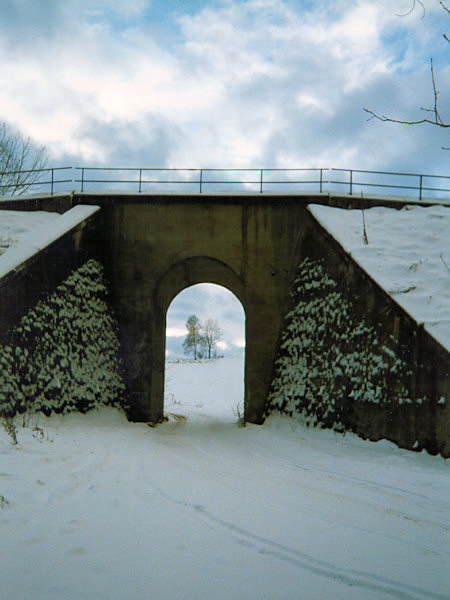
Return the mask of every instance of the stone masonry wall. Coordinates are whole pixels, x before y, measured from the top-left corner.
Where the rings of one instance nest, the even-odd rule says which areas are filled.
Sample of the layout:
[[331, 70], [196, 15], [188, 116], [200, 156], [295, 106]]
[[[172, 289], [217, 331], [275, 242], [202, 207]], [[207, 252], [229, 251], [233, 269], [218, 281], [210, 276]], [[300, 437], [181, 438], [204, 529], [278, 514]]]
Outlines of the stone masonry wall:
[[84, 412], [100, 404], [123, 405], [125, 390], [120, 371], [119, 348], [115, 322], [108, 305], [108, 291], [99, 262], [91, 259], [74, 272], [51, 294], [39, 302], [22, 317], [19, 324], [12, 329], [0, 347], [0, 416], [7, 417], [26, 411], [39, 411], [49, 415], [52, 411], [62, 413], [78, 410]]
[[301, 414], [308, 425], [332, 428], [339, 431], [351, 430], [371, 439], [388, 438], [403, 447], [449, 455], [448, 436], [445, 432], [448, 415], [448, 404], [444, 397], [418, 394], [418, 387], [415, 382], [417, 365], [411, 360], [411, 355], [400, 347], [392, 335], [379, 325], [361, 317], [361, 310], [342, 285], [330, 276], [325, 259], [305, 258], [299, 266], [292, 290], [292, 310], [287, 314], [267, 407], [267, 414], [274, 411], [290, 415]]

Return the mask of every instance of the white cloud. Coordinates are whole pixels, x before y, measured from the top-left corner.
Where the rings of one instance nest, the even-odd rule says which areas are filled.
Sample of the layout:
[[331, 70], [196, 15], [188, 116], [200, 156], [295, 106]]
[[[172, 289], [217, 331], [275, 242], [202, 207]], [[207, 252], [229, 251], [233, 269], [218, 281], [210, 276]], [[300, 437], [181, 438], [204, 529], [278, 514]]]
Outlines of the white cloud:
[[[1, 118], [11, 121], [48, 148], [54, 160], [70, 159], [79, 163], [129, 165], [131, 157], [136, 166], [183, 166], [343, 166], [409, 170], [423, 162], [425, 170], [444, 170], [444, 159], [439, 152], [443, 133], [426, 127], [419, 130], [396, 129], [395, 140], [388, 125], [366, 121], [362, 106], [400, 115], [428, 101], [426, 52], [436, 50], [440, 34], [439, 13], [427, 8], [425, 20], [418, 14], [397, 18], [389, 0], [357, 0], [333, 3], [318, 1], [303, 9], [301, 4], [279, 0], [254, 0], [247, 2], [226, 2], [193, 15], [180, 17], [177, 43], [164, 43], [145, 19], [148, 2], [77, 1], [50, 2], [27, 15], [22, 2], [8, 0], [0, 22], [0, 55], [3, 77], [0, 99]], [[448, 76], [438, 75], [442, 99], [449, 88]], [[409, 2], [395, 10], [406, 12]], [[19, 37], [19, 29], [28, 33]]]
[[184, 328], [178, 327], [167, 327], [166, 330], [166, 336], [169, 337], [185, 337], [187, 333], [187, 331], [185, 327]]
[[222, 341], [218, 341], [216, 345], [221, 350], [228, 350], [229, 348], [229, 346], [225, 341], [221, 340]]

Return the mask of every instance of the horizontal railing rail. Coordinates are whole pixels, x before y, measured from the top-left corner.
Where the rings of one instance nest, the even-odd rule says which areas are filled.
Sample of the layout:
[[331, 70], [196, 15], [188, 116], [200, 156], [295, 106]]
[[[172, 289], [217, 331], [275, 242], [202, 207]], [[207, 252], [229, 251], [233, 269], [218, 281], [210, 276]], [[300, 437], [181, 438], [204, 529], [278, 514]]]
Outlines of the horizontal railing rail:
[[[404, 192], [414, 192], [420, 201], [426, 194], [430, 197], [448, 199], [450, 195], [450, 176], [442, 175], [332, 168], [166, 168], [148, 167], [144, 168], [126, 167], [57, 167], [17, 172], [0, 173], [0, 194], [21, 193], [21, 189], [28, 189], [40, 186], [39, 192], [46, 186], [52, 196], [57, 191], [64, 191], [64, 185], [70, 184], [72, 191], [87, 191], [112, 190], [144, 192], [187, 191], [202, 193], [211, 191], [230, 192], [238, 190], [263, 193], [268, 193], [299, 190], [306, 192], [332, 193], [342, 191], [350, 195], [369, 193], [376, 188], [380, 190]], [[25, 182], [23, 188], [19, 181]], [[27, 174], [31, 175], [27, 183]]]
[[[6, 194], [23, 193], [34, 186], [50, 186], [50, 194], [53, 195], [56, 186], [60, 184], [73, 183], [73, 167], [51, 167], [53, 168], [33, 169], [16, 171], [0, 172], [0, 194]], [[58, 174], [62, 171], [70, 171], [70, 179], [59, 179]]]
[[[319, 192], [323, 192], [323, 172], [328, 169], [302, 168], [280, 169], [270, 168], [266, 169], [244, 168], [227, 169], [223, 168], [181, 168], [177, 169], [165, 168], [121, 168], [115, 167], [103, 168], [75, 167], [80, 173], [80, 178], [74, 180], [80, 184], [81, 191], [85, 191], [85, 184], [99, 184], [110, 183], [115, 184], [122, 183], [132, 183], [137, 184], [139, 194], [147, 184], [181, 184], [187, 186], [195, 186], [199, 193], [204, 192], [207, 186], [227, 185], [256, 186], [259, 192], [264, 193], [264, 186], [287, 184], [319, 184]], [[267, 180], [263, 175], [276, 172], [280, 173], [319, 172], [321, 177], [317, 180], [292, 180], [288, 179], [276, 180]], [[102, 179], [85, 176], [89, 171], [120, 172], [136, 172], [137, 179], [122, 178], [118, 179]], [[197, 178], [188, 177], [164, 179], [160, 178], [150, 179], [146, 177], [146, 173], [196, 174]], [[219, 179], [210, 178], [210, 174], [235, 174], [244, 172], [248, 174], [258, 173], [257, 179], [248, 179], [223, 177]]]
[[[427, 191], [432, 192], [441, 192], [445, 193], [450, 192], [450, 188], [432, 187], [424, 186], [424, 179], [435, 179], [450, 180], [450, 176], [430, 175], [412, 173], [390, 172], [384, 171], [354, 170], [333, 168], [332, 171], [337, 172], [348, 173], [349, 177], [348, 181], [330, 180], [331, 184], [348, 186], [348, 193], [352, 196], [355, 187], [376, 187], [390, 189], [407, 190], [414, 190], [419, 192], [419, 200], [423, 199], [423, 192]], [[411, 185], [390, 183], [372, 182], [363, 182], [354, 180], [354, 174], [365, 174], [386, 176], [404, 178], [418, 178], [418, 185]]]

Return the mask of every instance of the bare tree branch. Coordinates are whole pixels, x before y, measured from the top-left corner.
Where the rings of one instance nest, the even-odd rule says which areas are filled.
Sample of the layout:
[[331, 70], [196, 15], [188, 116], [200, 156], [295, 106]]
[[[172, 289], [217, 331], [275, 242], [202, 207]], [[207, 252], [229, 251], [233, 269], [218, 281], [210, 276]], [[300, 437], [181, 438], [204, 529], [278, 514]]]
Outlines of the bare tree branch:
[[204, 349], [208, 354], [208, 358], [211, 358], [211, 353], [217, 344], [222, 338], [223, 333], [221, 329], [217, 320], [207, 319], [202, 325], [202, 335], [201, 344]]
[[440, 2], [440, 4], [446, 12], [447, 11], [450, 15], [450, 9], [446, 6], [442, 0]]
[[[436, 83], [433, 64], [433, 59], [430, 59], [431, 75], [434, 99], [434, 104], [433, 108], [428, 108], [420, 107], [421, 110], [427, 113], [431, 113], [434, 118], [426, 118], [414, 120], [400, 119], [393, 118], [385, 115], [381, 115], [369, 109], [366, 108], [362, 109], [370, 115], [368, 120], [377, 119], [382, 121], [410, 125], [415, 125], [427, 123], [442, 128], [449, 128], [450, 124], [441, 117], [438, 105], [438, 100], [439, 92]], [[416, 9], [419, 4], [422, 8], [422, 19], [425, 15], [425, 6], [422, 0], [412, 0], [412, 5], [409, 11], [403, 14], [396, 15], [402, 17], [409, 15]], [[450, 9], [444, 1], [440, 0], [441, 7], [450, 15]], [[443, 36], [446, 41], [450, 43], [450, 37], [444, 33]], [[448, 151], [450, 148], [446, 147], [441, 148]]]
[[[440, 4], [445, 11], [450, 15], [450, 9], [446, 6], [442, 0], [440, 2]], [[446, 33], [444, 33], [443, 36], [445, 40], [449, 43], [450, 43], [450, 39]]]
[[434, 108], [426, 108], [420, 107], [422, 111], [433, 113], [434, 117], [433, 119], [426, 118], [417, 120], [408, 120], [391, 118], [385, 115], [379, 115], [365, 107], [363, 110], [371, 115], [368, 120], [375, 118], [385, 122], [389, 122], [412, 125], [427, 123], [436, 126], [444, 128], [449, 128], [450, 124], [445, 122], [440, 115], [438, 107], [438, 98], [439, 92], [437, 89], [434, 74], [433, 62], [431, 58], [431, 74], [434, 97]]
[[7, 194], [23, 193], [39, 180], [40, 175], [39, 170], [45, 168], [47, 160], [47, 153], [45, 148], [35, 145], [30, 138], [26, 138], [18, 131], [11, 127], [6, 122], [0, 122], [0, 193]]
[[[450, 124], [442, 123], [436, 123], [436, 121], [428, 119], [424, 119], [412, 121], [391, 118], [384, 115], [379, 115], [368, 109], [364, 108], [363, 110], [371, 115], [367, 120], [369, 121], [375, 118], [381, 121], [385, 122], [389, 122], [409, 125], [413, 125], [427, 123], [434, 125], [437, 125], [444, 128], [449, 128]], [[424, 110], [432, 110], [430, 109], [421, 109]]]

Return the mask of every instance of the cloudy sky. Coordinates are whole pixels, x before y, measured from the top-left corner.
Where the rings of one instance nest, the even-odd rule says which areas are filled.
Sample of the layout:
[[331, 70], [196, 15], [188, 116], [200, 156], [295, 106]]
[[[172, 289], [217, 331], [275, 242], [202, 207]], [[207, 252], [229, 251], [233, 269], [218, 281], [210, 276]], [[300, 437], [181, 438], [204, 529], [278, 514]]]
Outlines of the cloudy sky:
[[428, 60], [434, 56], [437, 82], [441, 91], [442, 113], [450, 117], [450, 50], [441, 34], [450, 30], [450, 22], [437, 0], [425, 0], [426, 16], [419, 7], [408, 16], [396, 16], [411, 9], [412, 0], [105, 0], [2, 0], [0, 6], [0, 63], [3, 75], [0, 90], [0, 115], [48, 148], [52, 164], [102, 166], [239, 167], [302, 167], [315, 166], [447, 173], [450, 156], [439, 148], [448, 143], [448, 132], [429, 126], [403, 127], [366, 120], [363, 106], [390, 115], [414, 119], [424, 115], [417, 107], [434, 105]]
[[45, 0], [0, 0], [0, 62], [3, 80], [0, 89], [0, 119], [15, 125], [49, 150], [50, 165], [166, 167], [330, 167], [449, 174], [450, 153], [440, 149], [450, 143], [448, 131], [427, 125], [410, 127], [367, 120], [363, 107], [395, 117], [413, 120], [425, 116], [419, 107], [432, 107], [434, 101], [429, 60], [433, 56], [442, 116], [450, 120], [450, 48], [441, 35], [450, 32], [450, 18], [436, 0], [424, 0], [426, 15], [419, 6], [407, 16], [414, 0]]
[[218, 355], [233, 356], [243, 356], [243, 349], [245, 345], [245, 315], [244, 310], [238, 299], [229, 291], [222, 287], [212, 284], [199, 284], [183, 290], [173, 301], [169, 309], [167, 316], [166, 343], [166, 352], [169, 359], [184, 355], [182, 345], [187, 332], [185, 325], [187, 318], [194, 313], [202, 323], [209, 318], [217, 321], [223, 334], [222, 339], [218, 342], [216, 350]]

